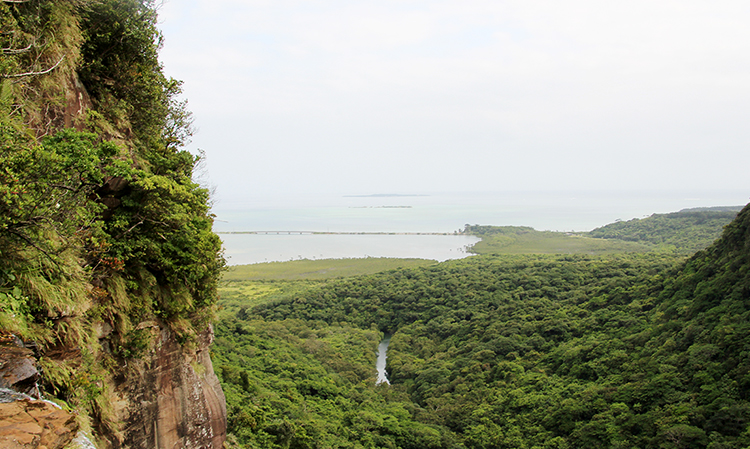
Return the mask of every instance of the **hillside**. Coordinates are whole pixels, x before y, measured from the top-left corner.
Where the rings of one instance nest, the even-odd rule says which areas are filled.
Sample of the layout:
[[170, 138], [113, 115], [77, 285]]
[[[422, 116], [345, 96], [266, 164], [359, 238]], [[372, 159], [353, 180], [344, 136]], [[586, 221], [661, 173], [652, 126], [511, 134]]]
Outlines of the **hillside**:
[[530, 227], [512, 226], [493, 226], [467, 225], [462, 233], [473, 235], [482, 239], [472, 246], [468, 251], [478, 254], [609, 254], [628, 252], [646, 252], [652, 250], [652, 246], [644, 242], [617, 240], [610, 240], [590, 237], [582, 233], [570, 233], [550, 231], [538, 231]]
[[[218, 278], [224, 264], [220, 240], [212, 231], [208, 191], [191, 179], [198, 158], [182, 148], [191, 135], [191, 116], [180, 96], [180, 82], [165, 76], [157, 56], [161, 42], [154, 2], [147, 0], [0, 1], [0, 313], [0, 386], [53, 400], [73, 416], [69, 425], [86, 433], [100, 447], [155, 447], [159, 444], [186, 447], [220, 447], [224, 438], [224, 399], [208, 355]], [[190, 402], [184, 396], [193, 390]], [[24, 368], [8, 373], [16, 365]]]
[[477, 236], [483, 239], [471, 248], [472, 252], [480, 254], [609, 254], [624, 252], [665, 251], [688, 255], [707, 247], [719, 237], [724, 226], [733, 220], [741, 207], [717, 207], [709, 208], [686, 209], [678, 212], [666, 214], [654, 214], [646, 218], [612, 223], [588, 232], [571, 233], [535, 230], [529, 227], [511, 226], [491, 226], [467, 225], [462, 232]]
[[722, 229], [734, 219], [742, 207], [717, 207], [711, 208], [686, 209], [678, 212], [663, 214], [654, 214], [646, 218], [616, 222], [590, 231], [587, 236], [600, 239], [615, 240], [652, 245], [663, 250], [667, 249], [687, 254], [691, 254], [707, 247], [721, 236]]
[[[217, 327], [216, 361], [228, 399], [231, 439], [241, 447], [318, 447], [317, 440], [325, 447], [476, 448], [522, 448], [543, 447], [740, 448], [750, 446], [750, 406], [747, 351], [750, 286], [750, 208], [745, 208], [712, 246], [685, 261], [679, 254], [665, 253], [590, 255], [482, 255], [421, 268], [398, 270], [355, 278], [292, 284], [266, 281], [245, 307], [236, 297]], [[374, 351], [382, 332], [393, 333], [387, 360], [391, 386], [375, 386]]]

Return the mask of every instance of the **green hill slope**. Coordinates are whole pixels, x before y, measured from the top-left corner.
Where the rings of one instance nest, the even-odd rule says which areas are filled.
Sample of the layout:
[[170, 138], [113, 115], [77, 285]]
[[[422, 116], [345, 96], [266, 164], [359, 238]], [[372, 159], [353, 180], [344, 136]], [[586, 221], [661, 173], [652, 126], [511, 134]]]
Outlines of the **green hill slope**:
[[707, 247], [721, 236], [723, 227], [733, 220], [742, 207], [720, 207], [712, 208], [688, 209], [673, 213], [665, 214], [654, 214], [647, 218], [616, 222], [593, 230], [585, 235], [591, 237], [601, 239], [626, 241], [652, 245], [665, 249], [671, 249], [681, 253], [690, 254]]
[[471, 247], [470, 251], [477, 254], [609, 254], [628, 252], [645, 252], [653, 249], [651, 245], [638, 242], [592, 238], [584, 234], [547, 231], [538, 231], [529, 227], [507, 226], [467, 226], [463, 232], [480, 237], [482, 240]]
[[646, 218], [612, 223], [589, 232], [575, 233], [544, 231], [537, 231], [530, 227], [508, 226], [493, 226], [467, 225], [463, 232], [483, 239], [472, 247], [471, 251], [478, 254], [611, 254], [624, 252], [671, 251], [682, 254], [690, 254], [707, 247], [720, 237], [723, 227], [733, 220], [741, 207], [718, 207], [710, 208], [689, 209], [669, 214], [655, 214]]

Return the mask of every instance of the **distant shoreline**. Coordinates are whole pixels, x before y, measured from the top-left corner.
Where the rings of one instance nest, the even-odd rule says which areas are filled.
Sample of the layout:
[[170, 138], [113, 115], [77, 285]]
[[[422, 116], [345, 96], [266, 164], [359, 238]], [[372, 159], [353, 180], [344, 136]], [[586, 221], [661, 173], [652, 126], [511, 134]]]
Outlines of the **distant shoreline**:
[[431, 195], [421, 194], [367, 194], [365, 195], [343, 195], [343, 197], [350, 198], [378, 198], [399, 197], [426, 197]]
[[349, 206], [349, 208], [362, 209], [379, 209], [383, 208], [404, 209], [411, 209], [412, 207], [413, 206], [405, 206]]
[[216, 234], [244, 234], [267, 235], [444, 235], [448, 236], [459, 235], [463, 235], [453, 232], [339, 232], [317, 231], [217, 231]]

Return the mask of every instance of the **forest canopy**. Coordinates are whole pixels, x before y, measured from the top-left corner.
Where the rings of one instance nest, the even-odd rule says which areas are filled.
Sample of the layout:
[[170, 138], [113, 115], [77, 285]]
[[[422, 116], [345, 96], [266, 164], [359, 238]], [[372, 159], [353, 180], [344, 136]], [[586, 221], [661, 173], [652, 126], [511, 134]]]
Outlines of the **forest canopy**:
[[[674, 251], [599, 255], [484, 255], [417, 268], [407, 268], [351, 278], [313, 281], [228, 281], [224, 287], [215, 354], [230, 406], [230, 431], [239, 447], [558, 448], [597, 447], [688, 448], [742, 448], [750, 444], [750, 360], [747, 356], [750, 315], [750, 258], [750, 209], [746, 209], [724, 230], [722, 239], [686, 260]], [[388, 371], [392, 386], [375, 385], [375, 345], [385, 332], [394, 334], [388, 352]]]

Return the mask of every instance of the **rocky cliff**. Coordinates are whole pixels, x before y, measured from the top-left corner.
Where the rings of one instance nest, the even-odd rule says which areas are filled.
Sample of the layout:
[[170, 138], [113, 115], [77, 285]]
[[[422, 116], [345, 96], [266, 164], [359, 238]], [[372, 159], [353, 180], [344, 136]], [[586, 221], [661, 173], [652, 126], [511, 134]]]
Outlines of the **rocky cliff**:
[[172, 332], [162, 326], [153, 331], [159, 335], [154, 350], [146, 357], [131, 364], [131, 373], [136, 373], [118, 387], [126, 405], [120, 411], [125, 422], [123, 447], [142, 448], [221, 448], [226, 436], [226, 404], [218, 379], [213, 370], [208, 348], [213, 338], [213, 333], [210, 328], [201, 337], [197, 349], [188, 349], [178, 345]]
[[198, 158], [183, 149], [191, 133], [191, 116], [180, 96], [180, 82], [165, 76], [157, 56], [161, 41], [152, 0], [39, 0], [18, 2], [0, 1], [0, 258], [0, 386], [29, 396], [6, 396], [0, 411], [0, 447], [49, 448], [68, 445], [76, 434], [90, 436], [92, 443], [77, 443], [80, 448], [221, 448], [225, 439], [226, 407], [208, 352], [213, 336], [210, 324], [216, 300], [216, 286], [224, 262], [219, 238], [213, 233], [208, 190], [194, 182], [191, 175]]
[[[126, 448], [221, 448], [226, 437], [226, 408], [224, 396], [209, 355], [209, 347], [213, 339], [213, 333], [210, 327], [202, 334], [194, 347], [190, 348], [178, 344], [176, 337], [166, 326], [154, 324], [150, 331], [155, 334], [154, 345], [144, 357], [131, 360], [117, 375], [110, 378], [108, 388], [114, 392], [112, 404], [116, 418], [113, 422], [123, 424], [119, 429], [99, 429], [99, 447]], [[18, 340], [6, 334], [4, 344], [0, 345], [0, 448], [62, 448], [71, 442], [78, 433], [80, 426], [74, 415], [57, 407], [52, 402], [33, 399], [41, 396], [36, 382], [42, 378], [32, 351], [18, 344]]]

